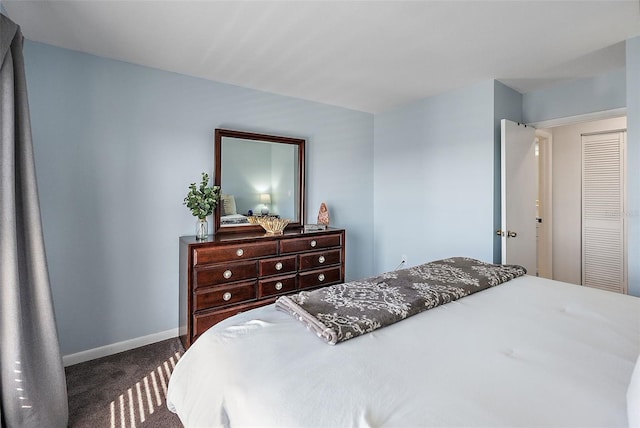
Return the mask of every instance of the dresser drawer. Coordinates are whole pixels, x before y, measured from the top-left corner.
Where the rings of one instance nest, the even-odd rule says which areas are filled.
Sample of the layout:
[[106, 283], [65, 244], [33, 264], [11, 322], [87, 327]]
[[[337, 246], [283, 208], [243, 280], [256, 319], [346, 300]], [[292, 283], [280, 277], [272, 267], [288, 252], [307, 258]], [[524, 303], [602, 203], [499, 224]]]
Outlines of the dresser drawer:
[[297, 289], [297, 277], [295, 274], [284, 277], [278, 277], [266, 280], [260, 280], [258, 284], [258, 298], [262, 298], [268, 296], [273, 296], [294, 291]]
[[281, 241], [281, 253], [285, 254], [304, 251], [308, 251], [339, 246], [341, 245], [341, 234], [333, 234], [331, 235], [320, 235], [284, 240]]
[[306, 270], [313, 269], [325, 266], [329, 266], [341, 263], [341, 249], [336, 249], [334, 250], [329, 250], [320, 252], [308, 253], [300, 255], [300, 270]]
[[277, 255], [277, 241], [268, 241], [259, 243], [235, 244], [215, 246], [193, 249], [194, 253], [193, 262], [195, 266], [206, 264], [229, 261], [244, 260]]
[[259, 274], [262, 278], [262, 276], [269, 276], [277, 274], [284, 274], [297, 271], [297, 256], [293, 256], [264, 259], [259, 261]]
[[193, 314], [193, 340], [212, 326], [225, 319], [241, 312], [272, 303], [275, 299], [264, 299], [266, 300], [236, 305], [220, 310], [209, 310]]
[[195, 314], [193, 317], [193, 332], [194, 340], [201, 334], [209, 328], [214, 325], [223, 320], [240, 312], [239, 308], [232, 307], [226, 310], [209, 313], [205, 313]]
[[254, 300], [256, 299], [256, 280], [237, 284], [224, 286], [216, 286], [205, 288], [200, 288], [194, 292], [194, 307], [195, 311], [216, 307], [224, 306], [237, 303]]
[[341, 273], [341, 266], [334, 267], [305, 272], [299, 274], [299, 288], [302, 289], [323, 286], [342, 282], [343, 280]]
[[257, 261], [248, 261], [246, 262], [230, 263], [210, 266], [195, 269], [195, 281], [194, 288], [198, 288], [206, 286], [230, 283], [250, 279], [257, 278]]

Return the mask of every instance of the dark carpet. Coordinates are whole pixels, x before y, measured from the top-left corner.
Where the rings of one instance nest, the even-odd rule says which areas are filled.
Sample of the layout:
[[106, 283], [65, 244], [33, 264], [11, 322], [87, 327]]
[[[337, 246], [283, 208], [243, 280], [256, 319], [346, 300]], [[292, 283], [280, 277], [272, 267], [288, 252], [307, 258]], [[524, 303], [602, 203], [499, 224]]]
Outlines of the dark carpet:
[[178, 417], [166, 408], [166, 390], [170, 376], [178, 360], [185, 351], [178, 337], [106, 357], [66, 367], [66, 372], [69, 406], [69, 426], [73, 428], [80, 427], [109, 427], [128, 428], [132, 427], [175, 428], [182, 427]]

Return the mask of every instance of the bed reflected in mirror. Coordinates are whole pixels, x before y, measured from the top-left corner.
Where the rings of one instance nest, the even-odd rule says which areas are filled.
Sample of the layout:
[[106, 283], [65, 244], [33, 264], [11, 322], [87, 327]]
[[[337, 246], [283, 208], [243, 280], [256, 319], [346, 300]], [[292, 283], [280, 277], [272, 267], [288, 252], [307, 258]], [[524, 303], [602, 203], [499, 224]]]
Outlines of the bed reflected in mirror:
[[214, 215], [216, 231], [225, 232], [240, 232], [254, 230], [262, 230], [260, 226], [251, 225], [246, 217], [253, 215], [269, 215], [290, 219], [290, 227], [301, 226], [304, 206], [304, 140], [295, 138], [220, 129], [215, 130], [215, 184], [221, 187], [221, 198], [219, 206]]

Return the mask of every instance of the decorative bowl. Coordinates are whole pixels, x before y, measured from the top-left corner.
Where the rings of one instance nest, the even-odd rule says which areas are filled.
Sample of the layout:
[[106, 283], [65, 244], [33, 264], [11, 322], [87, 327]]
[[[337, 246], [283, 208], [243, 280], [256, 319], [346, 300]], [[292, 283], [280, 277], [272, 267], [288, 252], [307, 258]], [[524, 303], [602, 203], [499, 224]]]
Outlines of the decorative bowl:
[[257, 224], [261, 226], [268, 234], [278, 235], [283, 234], [284, 229], [290, 221], [289, 219], [282, 219], [278, 217], [272, 216], [248, 216], [248, 221], [252, 224]]

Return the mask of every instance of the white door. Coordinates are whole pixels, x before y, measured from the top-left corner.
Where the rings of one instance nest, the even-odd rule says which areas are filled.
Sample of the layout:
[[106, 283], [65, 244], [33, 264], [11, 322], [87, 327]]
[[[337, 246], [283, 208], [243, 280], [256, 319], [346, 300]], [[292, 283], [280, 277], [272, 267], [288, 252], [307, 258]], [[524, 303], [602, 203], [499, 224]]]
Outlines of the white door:
[[582, 136], [582, 281], [583, 285], [626, 294], [627, 285], [625, 241], [625, 142], [626, 136], [624, 131]]
[[537, 163], [535, 155], [535, 128], [502, 119], [501, 124], [501, 190], [502, 212], [502, 263], [517, 264], [525, 267], [529, 275], [536, 275], [536, 211], [537, 189]]

